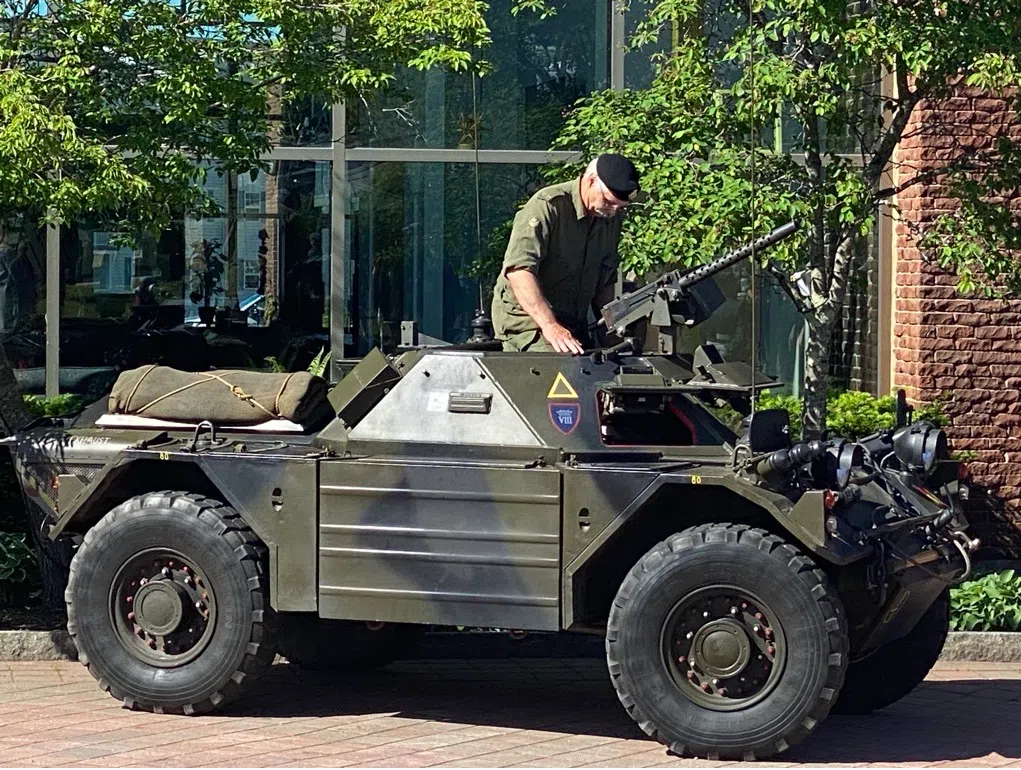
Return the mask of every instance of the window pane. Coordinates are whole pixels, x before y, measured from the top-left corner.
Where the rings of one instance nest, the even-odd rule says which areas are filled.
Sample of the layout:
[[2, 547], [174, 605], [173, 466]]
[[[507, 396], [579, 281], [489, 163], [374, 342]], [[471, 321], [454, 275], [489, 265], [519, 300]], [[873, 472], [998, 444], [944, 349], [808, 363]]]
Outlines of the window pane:
[[307, 146], [329, 146], [332, 140], [332, 106], [316, 98], [306, 97], [293, 102], [286, 102], [279, 98], [279, 89], [273, 89], [269, 99], [270, 141], [275, 145], [284, 147]]
[[158, 362], [191, 371], [215, 367], [266, 368], [270, 356], [284, 369], [302, 369], [328, 342], [327, 326], [330, 247], [330, 162], [278, 162], [274, 175], [208, 176], [207, 189], [224, 210], [226, 216], [177, 220], [156, 239], [141, 236], [134, 245], [125, 243], [99, 222], [82, 222], [62, 229], [61, 367], [85, 367], [107, 372]]
[[24, 222], [12, 222], [6, 225], [0, 223], [0, 338], [20, 386], [26, 392], [41, 394], [45, 388], [45, 312], [46, 254], [44, 229]]
[[493, 42], [483, 53], [493, 69], [478, 81], [474, 103], [471, 76], [438, 71], [399, 71], [396, 84], [383, 96], [368, 104], [351, 103], [348, 107], [347, 140], [348, 146], [474, 149], [476, 129], [481, 149], [548, 149], [564, 121], [564, 111], [578, 99], [609, 84], [609, 0], [555, 0], [557, 14], [542, 21], [532, 12], [511, 16], [511, 0], [495, 0], [488, 15]]
[[[349, 297], [351, 355], [363, 354], [377, 344], [389, 350], [400, 341], [400, 321], [417, 320], [420, 333], [450, 342], [462, 342], [471, 335], [471, 323], [478, 307], [480, 282], [475, 278], [480, 239], [487, 258], [500, 259], [507, 240], [502, 231], [517, 207], [537, 186], [537, 167], [512, 164], [480, 164], [478, 180], [482, 214], [480, 232], [476, 225], [476, 181], [474, 164], [409, 163], [348, 163], [347, 174], [349, 186], [348, 237], [351, 270]], [[481, 281], [482, 301], [488, 313], [490, 282], [488, 276]]]

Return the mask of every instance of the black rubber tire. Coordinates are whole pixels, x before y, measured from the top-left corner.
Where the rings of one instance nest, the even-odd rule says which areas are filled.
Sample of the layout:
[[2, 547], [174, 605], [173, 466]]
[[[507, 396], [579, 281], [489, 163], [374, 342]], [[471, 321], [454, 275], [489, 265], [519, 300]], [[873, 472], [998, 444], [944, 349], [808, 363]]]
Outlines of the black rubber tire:
[[[69, 630], [81, 661], [103, 688], [130, 709], [190, 715], [213, 711], [237, 699], [272, 662], [276, 651], [272, 642], [273, 613], [269, 605], [265, 549], [235, 510], [218, 501], [190, 493], [165, 491], [146, 494], [128, 500], [109, 512], [87, 532], [71, 564], [69, 582], [65, 595]], [[119, 568], [140, 551], [156, 546], [170, 547], [185, 553], [207, 576], [216, 591], [218, 618], [212, 639], [195, 660], [175, 668], [157, 668], [129, 652], [114, 627], [109, 611], [111, 585]]]
[[[648, 551], [626, 576], [610, 609], [606, 640], [606, 653], [610, 675], [620, 701], [641, 729], [679, 755], [714, 759], [754, 760], [769, 757], [801, 742], [826, 717], [842, 685], [847, 663], [848, 637], [842, 604], [824, 573], [798, 549], [766, 531], [746, 526], [720, 523], [694, 527], [672, 536]], [[776, 613], [786, 638], [786, 663], [775, 689], [763, 700], [737, 711], [721, 712], [698, 705], [686, 695], [668, 673], [661, 650], [661, 634], [672, 609], [688, 591], [716, 584], [729, 585], [756, 593]]]
[[425, 626], [406, 624], [386, 624], [377, 630], [370, 629], [364, 622], [324, 619], [313, 616], [282, 616], [278, 648], [281, 655], [294, 665], [311, 670], [358, 673], [377, 669], [407, 655], [424, 632]]
[[862, 715], [887, 707], [909, 694], [922, 682], [939, 659], [950, 630], [950, 598], [948, 589], [940, 594], [909, 634], [881, 646], [870, 655], [849, 665], [845, 684], [833, 709], [833, 713]]

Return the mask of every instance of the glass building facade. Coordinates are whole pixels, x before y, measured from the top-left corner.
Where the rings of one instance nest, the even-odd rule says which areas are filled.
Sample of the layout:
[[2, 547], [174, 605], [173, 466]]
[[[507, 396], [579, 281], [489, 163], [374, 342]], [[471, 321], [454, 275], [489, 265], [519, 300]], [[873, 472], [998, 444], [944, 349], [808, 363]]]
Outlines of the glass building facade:
[[[511, 15], [510, 0], [496, 0], [489, 11], [493, 44], [484, 54], [494, 67], [484, 78], [431, 70], [399, 72], [395, 86], [372, 101], [329, 106], [309, 100], [276, 112], [269, 173], [222, 177], [210, 172], [206, 185], [225, 213], [223, 217], [179, 220], [157, 237], [126, 247], [116, 234], [85, 220], [22, 235], [0, 245], [0, 331], [22, 386], [29, 392], [101, 394], [121, 369], [159, 359], [171, 365], [302, 369], [319, 350], [331, 351], [335, 378], [342, 360], [356, 358], [375, 346], [390, 347], [400, 339], [400, 322], [414, 319], [423, 334], [453, 342], [465, 340], [480, 302], [488, 310], [490, 278], [477, 279], [477, 261], [502, 255], [508, 224], [518, 206], [542, 184], [540, 170], [547, 163], [572, 159], [572, 154], [547, 152], [575, 100], [602, 88], [642, 87], [653, 74], [647, 58], [621, 49], [636, 21], [610, 0], [557, 0], [555, 16]], [[749, 272], [746, 264], [730, 270], [722, 281], [729, 307], [698, 333], [737, 355], [749, 352], [753, 332], [762, 368], [796, 385], [799, 378], [803, 321], [780, 290], [761, 280], [754, 324], [749, 303]]]

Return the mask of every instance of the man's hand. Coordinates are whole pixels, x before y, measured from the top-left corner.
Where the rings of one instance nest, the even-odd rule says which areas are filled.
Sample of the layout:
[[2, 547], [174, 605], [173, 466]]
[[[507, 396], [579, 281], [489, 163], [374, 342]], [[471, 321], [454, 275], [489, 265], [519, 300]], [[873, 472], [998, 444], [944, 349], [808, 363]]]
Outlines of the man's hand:
[[570, 331], [558, 323], [555, 322], [542, 329], [542, 335], [555, 351], [560, 353], [583, 354], [585, 349], [572, 334]]
[[585, 350], [575, 337], [557, 321], [548, 303], [543, 296], [535, 276], [529, 271], [522, 269], [514, 269], [507, 272], [508, 280], [518, 302], [539, 327], [545, 340], [557, 352], [563, 353], [582, 354]]

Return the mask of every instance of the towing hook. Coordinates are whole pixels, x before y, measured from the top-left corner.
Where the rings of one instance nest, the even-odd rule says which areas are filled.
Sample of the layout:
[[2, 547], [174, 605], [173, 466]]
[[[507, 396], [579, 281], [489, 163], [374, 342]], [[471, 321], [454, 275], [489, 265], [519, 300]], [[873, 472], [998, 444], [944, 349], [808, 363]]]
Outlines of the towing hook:
[[960, 540], [960, 541], [968, 551], [973, 553], [976, 552], [981, 545], [981, 542], [979, 538], [969, 538], [967, 534], [962, 531], [956, 530], [953, 533], [954, 537]]

